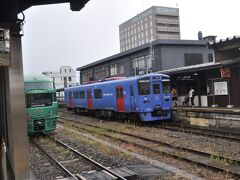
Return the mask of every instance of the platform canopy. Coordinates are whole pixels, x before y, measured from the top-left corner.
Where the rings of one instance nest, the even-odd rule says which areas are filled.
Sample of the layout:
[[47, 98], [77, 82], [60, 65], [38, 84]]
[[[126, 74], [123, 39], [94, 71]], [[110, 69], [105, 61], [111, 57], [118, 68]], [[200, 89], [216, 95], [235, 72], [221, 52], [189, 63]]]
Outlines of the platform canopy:
[[70, 9], [73, 11], [78, 11], [82, 9], [89, 0], [1, 0], [0, 5], [0, 25], [5, 25], [11, 23], [16, 23], [18, 14], [32, 6], [41, 5], [51, 4], [60, 3], [70, 3]]

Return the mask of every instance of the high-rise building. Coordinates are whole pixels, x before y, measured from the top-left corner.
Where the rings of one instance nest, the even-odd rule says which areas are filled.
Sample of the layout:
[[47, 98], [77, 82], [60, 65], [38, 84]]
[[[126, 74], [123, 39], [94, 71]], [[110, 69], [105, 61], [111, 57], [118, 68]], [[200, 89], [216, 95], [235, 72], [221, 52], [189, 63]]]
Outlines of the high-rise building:
[[171, 39], [180, 40], [180, 29], [179, 10], [180, 9], [176, 8], [152, 6], [152, 7], [137, 15], [119, 26], [120, 49], [121, 52], [126, 51], [157, 39]]

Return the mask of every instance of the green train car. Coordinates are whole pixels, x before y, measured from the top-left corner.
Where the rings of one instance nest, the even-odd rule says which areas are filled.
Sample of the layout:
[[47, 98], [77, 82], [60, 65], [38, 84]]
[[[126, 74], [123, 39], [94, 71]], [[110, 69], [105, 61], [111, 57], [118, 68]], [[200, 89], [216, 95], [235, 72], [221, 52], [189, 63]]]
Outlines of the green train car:
[[54, 83], [52, 78], [47, 77], [49, 76], [41, 75], [29, 75], [24, 77], [25, 102], [26, 107], [27, 125], [28, 134], [33, 134], [39, 132], [49, 132], [55, 130], [57, 124], [58, 112], [58, 105], [56, 97], [56, 91]]

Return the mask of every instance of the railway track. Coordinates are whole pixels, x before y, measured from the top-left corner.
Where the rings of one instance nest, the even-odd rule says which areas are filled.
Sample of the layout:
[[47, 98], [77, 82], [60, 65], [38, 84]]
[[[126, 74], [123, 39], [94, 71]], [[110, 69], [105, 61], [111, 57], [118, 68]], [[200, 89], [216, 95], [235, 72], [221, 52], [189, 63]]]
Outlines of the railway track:
[[166, 125], [158, 125], [158, 127], [164, 129], [173, 131], [177, 131], [194, 134], [207, 136], [212, 137], [221, 138], [229, 140], [237, 141], [240, 142], [240, 133], [221, 130], [212, 129], [208, 128], [198, 127], [190, 126], [179, 124], [170, 124]]
[[[127, 179], [108, 168], [104, 166], [90, 158], [85, 155], [86, 154], [80, 153], [80, 152], [61, 141], [55, 138], [45, 134], [43, 135], [49, 138], [49, 140], [50, 140], [54, 142], [58, 145], [66, 149], [67, 150], [69, 150], [81, 159], [84, 159], [87, 163], [91, 164], [94, 168], [93, 170], [103, 171], [102, 172], [107, 176], [109, 176], [109, 179], [116, 179], [121, 180], [125, 180]], [[70, 172], [72, 171], [65, 166], [64, 166], [62, 162], [61, 162], [51, 155], [33, 139], [31, 139], [32, 143], [36, 146], [53, 162], [63, 171], [66, 176], [76, 180], [83, 179], [81, 180], [85, 180], [87, 179], [83, 176], [85, 175], [79, 175], [81, 174]]]
[[[207, 128], [201, 127], [197, 127], [180, 124], [178, 124], [168, 123], [163, 125], [158, 123], [159, 124], [154, 124], [154, 128], [155, 127], [168, 130], [175, 131], [183, 132], [193, 134], [206, 136], [211, 137], [220, 138], [240, 142], [240, 133], [228, 131], [226, 130], [219, 130]], [[148, 124], [147, 126], [153, 126]], [[144, 126], [146, 126], [145, 124]]]
[[[209, 153], [180, 146], [178, 146], [158, 140], [156, 140], [124, 132], [117, 130], [112, 129], [98, 126], [99, 125], [94, 125], [87, 123], [80, 122], [76, 120], [67, 118], [59, 118], [65, 120], [59, 122], [65, 123], [66, 120], [76, 124], [71, 124], [74, 128], [81, 129], [93, 133], [100, 132], [100, 135], [123, 142], [124, 143], [131, 144], [137, 147], [149, 150], [150, 151], [159, 154], [159, 153], [163, 154], [186, 161], [186, 162], [198, 164], [198, 165], [213, 169], [213, 170], [232, 174], [234, 176], [240, 178], [240, 161], [232, 158]], [[103, 131], [99, 131], [100, 128]], [[95, 130], [98, 129], [98, 131]]]

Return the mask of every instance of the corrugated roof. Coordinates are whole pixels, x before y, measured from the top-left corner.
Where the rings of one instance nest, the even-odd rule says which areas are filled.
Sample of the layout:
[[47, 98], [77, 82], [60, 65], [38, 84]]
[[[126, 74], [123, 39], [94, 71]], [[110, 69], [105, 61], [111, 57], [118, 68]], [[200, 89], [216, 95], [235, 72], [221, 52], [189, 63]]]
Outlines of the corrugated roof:
[[222, 45], [231, 41], [240, 41], [240, 36], [236, 35], [235, 36], [226, 38], [227, 39], [221, 39], [213, 42], [209, 42], [208, 45], [210, 48], [213, 47], [220, 45]]

